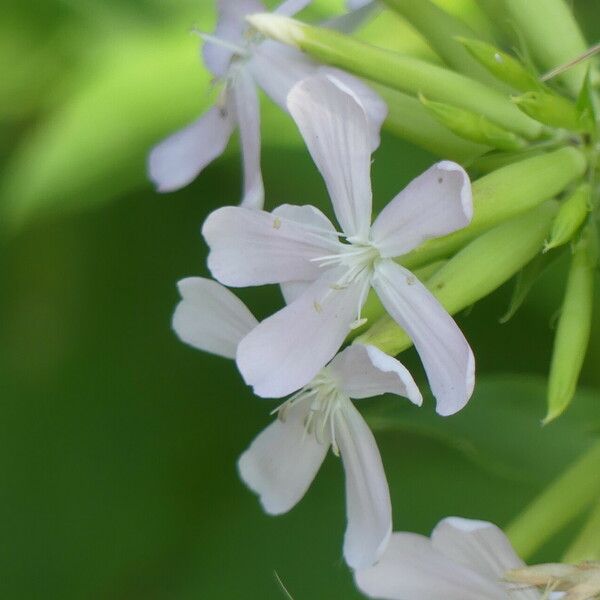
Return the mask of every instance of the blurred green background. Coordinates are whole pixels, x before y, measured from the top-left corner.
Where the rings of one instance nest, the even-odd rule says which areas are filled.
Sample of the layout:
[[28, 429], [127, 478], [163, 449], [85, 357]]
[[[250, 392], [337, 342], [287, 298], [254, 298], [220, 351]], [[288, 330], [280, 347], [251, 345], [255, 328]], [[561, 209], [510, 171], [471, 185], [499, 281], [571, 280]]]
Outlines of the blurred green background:
[[[342, 470], [338, 460], [330, 456], [304, 501], [288, 515], [269, 519], [236, 476], [236, 458], [269, 420], [274, 403], [254, 398], [230, 363], [179, 344], [169, 327], [179, 278], [208, 274], [199, 227], [209, 211], [240, 199], [240, 170], [236, 144], [189, 188], [169, 196], [157, 196], [145, 179], [144, 161], [148, 147], [204, 109], [209, 102], [208, 77], [198, 61], [198, 42], [190, 27], [210, 28], [214, 19], [212, 1], [110, 0], [2, 0], [0, 114], [0, 315], [0, 597], [8, 599], [284, 599], [273, 573], [277, 572], [295, 599], [358, 598], [340, 554], [345, 518]], [[599, 432], [600, 330], [597, 318], [580, 396], [567, 416], [543, 430], [538, 425], [544, 413], [544, 378], [551, 352], [553, 318], [560, 305], [565, 265], [558, 263], [544, 276], [519, 314], [505, 326], [497, 323], [508, 303], [510, 285], [459, 317], [479, 361], [479, 384], [469, 408], [446, 422], [433, 416], [430, 400], [423, 411], [388, 398], [361, 403], [375, 426], [387, 414], [388, 429], [377, 433], [392, 492], [396, 529], [426, 532], [449, 513], [506, 523], [589, 444], [591, 434]], [[265, 100], [263, 164], [268, 208], [282, 202], [327, 204], [324, 186], [288, 119]], [[435, 159], [430, 154], [385, 135], [373, 166], [374, 189], [379, 207]], [[431, 58], [425, 42], [396, 19], [381, 18], [363, 34], [372, 40]], [[272, 312], [281, 302], [275, 288], [242, 291], [259, 318]], [[590, 42], [600, 35], [600, 15], [595, 1], [574, 3]], [[342, 3], [317, 0], [305, 17], [316, 20]], [[472, 2], [447, 0], [443, 5], [476, 20]], [[562, 536], [540, 554], [539, 559], [557, 559], [564, 542]], [[423, 383], [422, 369], [411, 351], [404, 359]]]

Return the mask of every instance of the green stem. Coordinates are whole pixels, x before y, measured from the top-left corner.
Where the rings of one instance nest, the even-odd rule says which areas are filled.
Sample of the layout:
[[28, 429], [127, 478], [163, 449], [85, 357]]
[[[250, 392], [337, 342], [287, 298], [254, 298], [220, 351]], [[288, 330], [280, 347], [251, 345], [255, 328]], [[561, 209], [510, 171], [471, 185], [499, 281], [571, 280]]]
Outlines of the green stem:
[[564, 555], [563, 561], [572, 564], [577, 564], [584, 561], [600, 561], [600, 498], [599, 496], [589, 518], [580, 533]]
[[518, 554], [526, 560], [555, 534], [589, 507], [592, 502], [600, 496], [600, 441], [598, 441], [562, 475], [555, 481], [523, 511], [507, 529], [507, 534]]

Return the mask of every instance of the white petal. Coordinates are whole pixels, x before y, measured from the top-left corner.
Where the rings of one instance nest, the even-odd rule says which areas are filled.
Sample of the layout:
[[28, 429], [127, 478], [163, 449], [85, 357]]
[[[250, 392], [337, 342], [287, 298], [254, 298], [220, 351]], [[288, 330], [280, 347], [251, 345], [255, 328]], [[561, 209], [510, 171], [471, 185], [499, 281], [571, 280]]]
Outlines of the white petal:
[[170, 136], [153, 148], [149, 156], [148, 166], [149, 176], [159, 192], [168, 192], [177, 190], [187, 185], [196, 178], [202, 170], [225, 150], [234, 127], [234, 121], [230, 112], [225, 109], [213, 107], [192, 124]]
[[348, 6], [350, 12], [328, 19], [320, 24], [325, 27], [347, 34], [352, 34], [364, 24], [378, 11], [382, 9], [382, 5], [376, 0], [360, 0], [359, 2], [355, 2], [356, 6], [353, 10], [352, 6]]
[[293, 16], [302, 10], [312, 2], [312, 0], [284, 0], [273, 12], [280, 15], [291, 17]]
[[[218, 38], [229, 44], [244, 47], [244, 33], [248, 28], [248, 24], [245, 20], [246, 15], [265, 12], [265, 6], [258, 0], [218, 0], [218, 23], [212, 37]], [[204, 45], [203, 50], [204, 61], [207, 68], [217, 77], [222, 77], [226, 74], [234, 51], [223, 45], [207, 41]]]
[[282, 295], [286, 304], [290, 304], [301, 296], [307, 289], [311, 284], [311, 282], [305, 281], [293, 281], [291, 282], [287, 282], [280, 284]]
[[344, 466], [346, 485], [346, 498], [348, 522], [344, 542], [344, 556], [349, 566], [355, 569], [368, 567], [378, 560], [385, 549], [392, 531], [392, 521], [391, 506], [388, 486], [381, 459], [374, 437], [367, 424], [352, 403], [349, 402], [335, 414], [335, 430], [336, 440]]
[[364, 240], [368, 238], [371, 217], [372, 199], [370, 176], [371, 148], [370, 129], [365, 111], [351, 95], [343, 91], [325, 76], [316, 76], [306, 79], [294, 86], [288, 97], [288, 107], [304, 138], [312, 157], [324, 178], [339, 222], [344, 232], [350, 237]]
[[415, 404], [420, 406], [422, 402], [422, 397], [415, 382], [406, 368], [400, 362], [373, 346], [367, 346], [360, 344], [353, 344], [337, 355], [330, 364], [328, 368], [339, 382], [339, 386], [349, 397], [354, 399], [367, 398], [388, 393], [399, 395], [408, 398]]
[[235, 82], [232, 91], [240, 134], [244, 174], [244, 193], [242, 205], [251, 208], [262, 209], [264, 204], [264, 189], [260, 163], [261, 153], [260, 109], [256, 86], [249, 71], [244, 68], [239, 68], [235, 76]]
[[301, 280], [313, 280], [322, 275], [322, 271], [311, 259], [329, 255], [338, 252], [338, 246], [327, 233], [323, 234], [307, 225], [281, 216], [244, 207], [224, 207], [211, 213], [204, 224], [202, 232], [210, 249], [208, 265], [214, 277], [227, 286], [240, 287]]
[[316, 73], [318, 65], [306, 56], [296, 49], [272, 40], [266, 40], [255, 48], [251, 59], [248, 63], [248, 67], [251, 71], [257, 83], [274, 102], [287, 112], [287, 96], [294, 85], [303, 79]]
[[492, 523], [455, 517], [450, 517], [441, 521], [432, 532], [431, 540], [434, 547], [454, 561], [470, 567], [489, 578], [502, 578], [507, 571], [524, 566], [523, 562], [517, 555], [505, 534], [496, 526]]
[[349, 332], [350, 324], [356, 317], [365, 282], [358, 279], [344, 289], [332, 289], [332, 285], [344, 271], [331, 269], [309, 287], [304, 294], [286, 307], [259, 324], [238, 346], [237, 365], [247, 384], [252, 385], [256, 394], [263, 397], [282, 397], [299, 389], [310, 382], [316, 375], [333, 357]]
[[406, 253], [429, 239], [446, 235], [462, 228], [470, 223], [473, 213], [471, 187], [468, 175], [458, 164], [446, 160], [433, 166], [415, 179], [383, 209], [374, 223], [371, 231], [372, 239], [384, 257], [395, 257]]
[[410, 533], [394, 533], [382, 558], [375, 566], [355, 573], [356, 584], [368, 597], [386, 600], [508, 600], [507, 592], [499, 582], [487, 579], [465, 567], [455, 563], [435, 549], [428, 538]]
[[240, 458], [238, 464], [239, 473], [246, 485], [259, 495], [261, 503], [265, 511], [270, 514], [279, 514], [287, 512], [302, 498], [312, 482], [327, 453], [330, 444], [320, 444], [314, 436], [305, 434], [306, 403], [297, 406], [291, 406], [286, 412], [286, 422], [277, 420], [260, 433]]
[[187, 278], [178, 282], [179, 291], [182, 298], [175, 311], [172, 322], [173, 328], [182, 341], [201, 350], [229, 358], [235, 358], [237, 346], [242, 339], [259, 323], [244, 304], [230, 291], [213, 280], [201, 278]]
[[383, 260], [376, 267], [373, 279], [373, 284], [386, 310], [397, 323], [406, 331], [413, 341], [425, 368], [431, 389], [437, 401], [437, 412], [444, 416], [451, 415], [463, 408], [471, 396], [474, 385], [474, 357], [469, 345], [456, 323], [426, 287], [407, 270], [390, 260]]
[[388, 114], [388, 109], [387, 105], [379, 95], [367, 85], [356, 77], [338, 69], [331, 67], [321, 67], [319, 71], [326, 76], [345, 92], [351, 94], [358, 101], [365, 111], [369, 121], [371, 140], [371, 151], [373, 152], [380, 146], [380, 134], [381, 128]]

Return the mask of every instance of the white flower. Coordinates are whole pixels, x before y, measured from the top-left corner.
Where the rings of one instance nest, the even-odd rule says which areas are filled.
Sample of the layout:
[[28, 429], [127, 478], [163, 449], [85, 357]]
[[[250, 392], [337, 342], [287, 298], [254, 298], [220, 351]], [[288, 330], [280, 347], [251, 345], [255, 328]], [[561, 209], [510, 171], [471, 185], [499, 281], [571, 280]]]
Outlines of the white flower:
[[293, 287], [289, 305], [259, 324], [238, 346], [237, 361], [241, 373], [259, 396], [282, 397], [307, 384], [336, 353], [352, 327], [362, 323], [361, 310], [372, 285], [389, 314], [409, 333], [421, 357], [441, 415], [449, 415], [461, 409], [469, 399], [474, 385], [474, 357], [468, 344], [455, 322], [426, 288], [410, 272], [391, 259], [409, 252], [427, 239], [448, 234], [467, 225], [473, 216], [469, 177], [459, 165], [445, 161], [431, 167], [394, 198], [371, 225], [370, 138], [368, 117], [355, 96], [340, 89], [325, 77], [318, 76], [297, 84], [289, 95], [288, 106], [303, 135], [312, 156], [324, 177], [342, 233], [338, 233], [330, 222], [317, 208], [284, 205], [271, 213], [229, 206], [211, 213], [203, 227], [203, 234], [210, 248], [208, 263], [213, 276], [223, 284], [237, 287], [278, 283]]
[[510, 570], [524, 565], [501, 530], [491, 523], [453, 517], [442, 520], [435, 528], [430, 538], [412, 533], [393, 533], [386, 551], [380, 561], [373, 567], [355, 572], [355, 579], [358, 586], [368, 597], [387, 600], [541, 600], [540, 594], [530, 587], [505, 582], [505, 574]]
[[[349, 398], [361, 399], [386, 393], [401, 394], [420, 406], [422, 398], [410, 374], [401, 363], [372, 346], [354, 345], [345, 349], [306, 386], [277, 409], [278, 419], [259, 434], [239, 461], [239, 472], [245, 483], [258, 494], [265, 511], [270, 514], [280, 514], [288, 511], [302, 498], [314, 478], [330, 447], [341, 456], [345, 471], [348, 524], [344, 542], [344, 555], [350, 567], [361, 568], [373, 564], [384, 550], [392, 530], [391, 506], [388, 487], [380, 455], [373, 434]], [[198, 278], [189, 278], [178, 283], [182, 299], [175, 312], [172, 325], [181, 339], [194, 347], [227, 357], [234, 357], [237, 344], [257, 323], [244, 304], [229, 291], [214, 281]]]
[[[204, 63], [217, 79], [224, 82], [223, 91], [215, 106], [190, 125], [167, 138], [153, 149], [149, 158], [149, 175], [160, 192], [174, 191], [190, 183], [206, 166], [223, 153], [235, 128], [239, 127], [244, 171], [244, 191], [242, 205], [254, 208], [263, 208], [264, 190], [260, 165], [260, 112], [257, 85], [261, 87], [271, 99], [284, 108], [288, 92], [296, 82], [311, 74], [322, 71], [332, 74], [354, 89], [356, 93], [367, 99], [370, 115], [378, 129], [387, 114], [387, 107], [378, 96], [357, 79], [335, 69], [321, 67], [296, 50], [253, 33], [245, 19], [250, 14], [265, 12], [265, 8], [259, 0], [220, 0], [218, 4], [219, 16], [217, 27], [213, 35], [204, 35]], [[286, 0], [274, 11], [279, 14], [291, 16], [309, 4], [311, 0]], [[374, 149], [379, 143], [378, 137], [373, 139]]]

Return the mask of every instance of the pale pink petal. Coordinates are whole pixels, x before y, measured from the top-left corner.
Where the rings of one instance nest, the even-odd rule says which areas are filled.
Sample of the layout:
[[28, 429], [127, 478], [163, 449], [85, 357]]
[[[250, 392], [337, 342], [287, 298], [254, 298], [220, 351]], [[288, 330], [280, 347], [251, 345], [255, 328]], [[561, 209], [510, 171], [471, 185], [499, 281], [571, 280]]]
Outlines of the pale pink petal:
[[388, 485], [377, 444], [370, 429], [354, 405], [349, 401], [335, 413], [335, 439], [343, 462], [345, 473], [347, 514], [348, 522], [344, 540], [344, 556], [349, 566], [355, 569], [368, 567], [378, 560], [384, 551], [392, 531], [392, 516]]
[[273, 12], [280, 15], [291, 17], [298, 13], [310, 4], [313, 0], [284, 0]]
[[258, 325], [238, 346], [237, 365], [247, 384], [253, 386], [255, 393], [262, 397], [276, 398], [285, 396], [307, 385], [333, 357], [349, 333], [350, 325], [356, 317], [359, 303], [363, 295], [365, 281], [359, 278], [343, 289], [331, 288], [345, 271], [338, 269], [331, 269], [309, 287], [302, 296]]
[[325, 457], [329, 447], [329, 443], [319, 443], [313, 435], [309, 435], [305, 430], [305, 419], [307, 415], [307, 405], [302, 403], [297, 406], [292, 405], [286, 412], [285, 421], [277, 420], [260, 433], [239, 459], [238, 467], [241, 478], [249, 488], [259, 495], [261, 504], [266, 512], [273, 515], [287, 512], [302, 498], [312, 482]]
[[262, 209], [264, 204], [264, 189], [260, 163], [261, 153], [260, 109], [256, 86], [249, 71], [244, 68], [239, 68], [235, 75], [235, 83], [232, 88], [233, 97], [240, 134], [244, 174], [244, 195], [241, 205], [251, 208]]
[[370, 129], [366, 113], [353, 96], [343, 91], [324, 75], [307, 78], [293, 87], [288, 97], [288, 107], [302, 134], [310, 152], [326, 183], [337, 218], [344, 232], [350, 237], [366, 241], [369, 233], [372, 203], [370, 175], [371, 151]]
[[410, 533], [394, 533], [382, 558], [375, 566], [355, 572], [355, 579], [359, 589], [369, 597], [384, 600], [507, 600], [509, 596], [506, 590], [500, 582], [486, 578], [468, 568], [456, 563], [435, 549], [427, 537]]
[[237, 346], [243, 337], [259, 323], [243, 303], [229, 290], [212, 280], [195, 277], [181, 280], [178, 284], [179, 291], [182, 298], [175, 311], [172, 322], [173, 328], [182, 341], [200, 350], [229, 358], [235, 358]]
[[380, 146], [380, 134], [381, 128], [388, 114], [388, 109], [387, 105], [379, 95], [366, 84], [356, 77], [344, 71], [331, 67], [320, 67], [319, 72], [324, 74], [344, 91], [351, 94], [360, 103], [367, 115], [370, 127], [371, 143], [371, 151], [373, 152]]
[[148, 167], [149, 176], [159, 192], [169, 192], [177, 190], [191, 183], [206, 166], [223, 153], [227, 145], [235, 124], [232, 116], [226, 108], [213, 107], [192, 124], [170, 136], [153, 148], [149, 156]]
[[[265, 6], [258, 0], [217, 0], [218, 20], [213, 36], [229, 44], [242, 47], [245, 43], [244, 33], [248, 28], [248, 24], [245, 20], [246, 15], [265, 12]], [[229, 67], [231, 59], [234, 53], [232, 49], [214, 42], [206, 41], [203, 50], [204, 61], [207, 68], [217, 77], [224, 77]]]
[[396, 257], [406, 253], [429, 239], [439, 237], [463, 228], [470, 223], [473, 213], [471, 186], [467, 173], [456, 163], [444, 161], [433, 166], [415, 179], [382, 210], [373, 225], [371, 233], [372, 239], [384, 257]]
[[287, 98], [290, 91], [295, 84], [316, 72], [318, 65], [313, 61], [296, 49], [272, 40], [266, 40], [254, 49], [252, 57], [247, 64], [256, 82], [274, 102], [287, 112]]
[[474, 385], [474, 358], [470, 347], [456, 323], [426, 287], [407, 270], [391, 260], [383, 260], [376, 267], [372, 282], [387, 312], [407, 333], [413, 341], [423, 363], [434, 396], [437, 402], [437, 411], [440, 415], [447, 416], [455, 413], [465, 406], [471, 396]]
[[388, 393], [399, 395], [407, 398], [417, 405], [422, 405], [422, 397], [415, 382], [406, 368], [400, 362], [373, 346], [368, 346], [360, 344], [353, 344], [338, 354], [328, 366], [329, 369], [339, 383], [340, 389], [351, 398], [357, 399], [368, 398]]
[[234, 287], [241, 287], [301, 280], [314, 280], [322, 275], [322, 271], [312, 259], [338, 252], [338, 245], [328, 233], [322, 233], [307, 225], [275, 214], [243, 207], [224, 207], [211, 213], [204, 224], [202, 232], [210, 249], [208, 265], [213, 276], [222, 283]]

